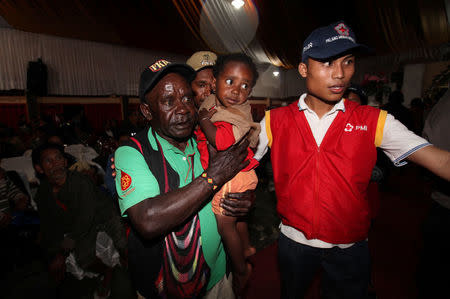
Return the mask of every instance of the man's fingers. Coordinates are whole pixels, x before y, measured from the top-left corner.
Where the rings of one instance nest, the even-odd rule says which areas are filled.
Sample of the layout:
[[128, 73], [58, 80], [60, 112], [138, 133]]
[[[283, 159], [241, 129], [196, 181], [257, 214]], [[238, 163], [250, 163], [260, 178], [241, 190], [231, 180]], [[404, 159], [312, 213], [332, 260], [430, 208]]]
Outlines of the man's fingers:
[[233, 210], [233, 212], [230, 212], [226, 210], [223, 210], [222, 215], [234, 217], [243, 217], [247, 215], [247, 213], [245, 212]]
[[222, 214], [226, 216], [241, 217], [246, 216], [248, 213], [251, 207], [251, 202], [249, 201], [239, 201], [223, 198], [222, 197], [220, 206], [224, 209], [222, 213]]
[[227, 198], [222, 198], [221, 201], [221, 203], [229, 207], [237, 209], [243, 209], [248, 210], [252, 205], [251, 201], [245, 200], [235, 200]]
[[246, 200], [252, 202], [256, 199], [255, 191], [250, 189], [251, 190], [246, 190], [245, 192], [229, 193], [225, 194], [225, 198], [230, 198], [240, 200]]

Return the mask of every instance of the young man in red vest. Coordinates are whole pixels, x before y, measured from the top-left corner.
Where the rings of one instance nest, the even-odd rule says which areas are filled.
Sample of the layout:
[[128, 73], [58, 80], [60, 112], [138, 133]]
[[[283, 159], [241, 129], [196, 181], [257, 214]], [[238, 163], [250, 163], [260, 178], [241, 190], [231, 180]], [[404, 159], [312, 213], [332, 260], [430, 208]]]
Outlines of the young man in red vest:
[[425, 167], [442, 177], [450, 181], [450, 153], [432, 146], [424, 139], [417, 136], [386, 112], [369, 106], [365, 106], [343, 99], [343, 95], [350, 83], [355, 70], [355, 53], [366, 47], [357, 43], [353, 32], [343, 21], [314, 30], [304, 42], [302, 60], [298, 68], [300, 75], [306, 79], [307, 92], [297, 101], [288, 106], [268, 111], [261, 123], [260, 144], [254, 158], [260, 158], [270, 146], [277, 201], [277, 209], [282, 221], [279, 242], [279, 261], [282, 285], [282, 298], [298, 298], [303, 296], [319, 266], [323, 266], [324, 272], [322, 284], [324, 298], [366, 298], [370, 275], [369, 254], [367, 240], [370, 223], [367, 189], [376, 158], [376, 147], [380, 147], [396, 165], [400, 166], [407, 159]]

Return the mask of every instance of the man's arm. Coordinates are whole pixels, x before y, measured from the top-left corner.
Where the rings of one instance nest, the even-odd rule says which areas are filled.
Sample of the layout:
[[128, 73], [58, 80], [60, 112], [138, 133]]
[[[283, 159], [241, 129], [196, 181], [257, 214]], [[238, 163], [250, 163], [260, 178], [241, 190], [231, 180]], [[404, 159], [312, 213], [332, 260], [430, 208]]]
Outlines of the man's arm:
[[406, 163], [402, 159], [406, 159], [424, 167], [443, 179], [450, 180], [450, 169], [449, 165], [450, 161], [450, 153], [435, 146], [429, 144], [428, 141], [410, 131], [402, 124], [391, 115], [387, 114], [385, 121], [381, 144], [380, 146], [384, 152], [397, 166], [401, 166]]
[[[175, 227], [181, 224], [192, 215], [198, 211], [210, 198], [213, 191], [212, 186], [204, 178], [198, 177], [186, 186], [168, 193], [144, 200], [134, 205], [127, 209], [127, 213], [133, 225], [144, 238], [151, 239], [166, 234]], [[210, 146], [210, 157], [209, 166], [206, 170], [207, 176], [213, 179], [214, 184], [221, 186], [233, 177], [249, 163], [244, 161], [247, 155], [248, 140], [244, 140], [224, 151], [218, 152]]]
[[438, 176], [450, 182], [450, 152], [441, 149], [431, 145], [420, 149], [410, 155], [407, 159], [412, 162], [416, 163], [426, 168]]

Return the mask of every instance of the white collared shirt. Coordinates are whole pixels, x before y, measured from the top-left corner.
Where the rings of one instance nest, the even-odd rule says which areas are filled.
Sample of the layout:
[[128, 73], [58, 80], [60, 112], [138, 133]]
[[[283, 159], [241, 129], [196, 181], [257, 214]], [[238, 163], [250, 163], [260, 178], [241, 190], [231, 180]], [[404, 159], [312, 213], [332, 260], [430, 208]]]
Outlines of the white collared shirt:
[[[405, 159], [420, 148], [430, 145], [426, 140], [410, 131], [400, 122], [391, 115], [387, 114], [383, 132], [382, 141], [380, 147], [396, 166], [401, 166], [406, 164]], [[316, 142], [319, 147], [327, 131], [339, 112], [345, 113], [344, 99], [342, 99], [328, 112], [320, 118], [317, 115], [305, 102], [306, 93], [299, 98], [298, 104], [299, 110], [304, 113]], [[291, 239], [299, 243], [318, 248], [329, 248], [336, 246], [343, 248], [348, 248], [355, 243], [345, 244], [331, 244], [318, 239], [307, 239], [302, 232], [290, 226], [285, 225], [281, 223], [280, 228], [281, 232]], [[261, 128], [261, 132], [259, 136], [259, 143], [254, 158], [260, 160], [266, 153], [268, 149], [268, 138], [266, 129], [265, 118], [260, 121]]]

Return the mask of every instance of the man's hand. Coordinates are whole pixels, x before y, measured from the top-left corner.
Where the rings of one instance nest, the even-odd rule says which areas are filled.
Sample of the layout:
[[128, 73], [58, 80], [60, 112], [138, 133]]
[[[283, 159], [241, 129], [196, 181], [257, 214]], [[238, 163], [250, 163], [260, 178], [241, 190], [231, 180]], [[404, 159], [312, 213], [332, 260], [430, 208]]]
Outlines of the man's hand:
[[248, 165], [249, 161], [244, 161], [248, 154], [247, 148], [249, 144], [249, 142], [246, 137], [248, 136], [246, 134], [240, 141], [230, 147], [226, 150], [218, 152], [215, 148], [208, 144], [209, 158], [209, 166], [206, 170], [208, 177], [212, 178], [216, 185], [221, 186], [234, 177], [237, 173]]
[[242, 217], [247, 215], [253, 206], [254, 202], [256, 198], [254, 190], [248, 190], [241, 193], [227, 193], [224, 198], [221, 199], [220, 206], [225, 209], [222, 213], [223, 215], [235, 217]]
[[66, 259], [64, 255], [60, 253], [58, 253], [51, 261], [48, 268], [51, 276], [57, 283], [60, 283], [64, 278], [65, 273], [66, 269], [65, 260]]

